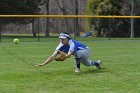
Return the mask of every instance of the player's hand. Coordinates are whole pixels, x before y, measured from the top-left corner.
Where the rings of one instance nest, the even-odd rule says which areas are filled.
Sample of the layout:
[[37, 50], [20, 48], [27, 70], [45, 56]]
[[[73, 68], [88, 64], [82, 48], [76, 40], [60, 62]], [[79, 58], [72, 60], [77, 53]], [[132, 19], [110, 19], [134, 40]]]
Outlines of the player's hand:
[[34, 65], [37, 66], [44, 66], [44, 64], [37, 64], [39, 65]]

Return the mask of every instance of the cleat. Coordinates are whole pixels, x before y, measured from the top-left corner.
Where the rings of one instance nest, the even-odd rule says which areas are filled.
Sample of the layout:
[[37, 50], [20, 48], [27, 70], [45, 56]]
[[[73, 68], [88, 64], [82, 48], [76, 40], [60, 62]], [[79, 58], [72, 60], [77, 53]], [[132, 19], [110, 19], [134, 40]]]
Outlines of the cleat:
[[80, 69], [78, 68], [76, 68], [75, 71], [75, 73], [80, 73]]
[[101, 69], [101, 64], [102, 64], [101, 60], [99, 60], [97, 61], [98, 65], [97, 66], [96, 65], [97, 69]]

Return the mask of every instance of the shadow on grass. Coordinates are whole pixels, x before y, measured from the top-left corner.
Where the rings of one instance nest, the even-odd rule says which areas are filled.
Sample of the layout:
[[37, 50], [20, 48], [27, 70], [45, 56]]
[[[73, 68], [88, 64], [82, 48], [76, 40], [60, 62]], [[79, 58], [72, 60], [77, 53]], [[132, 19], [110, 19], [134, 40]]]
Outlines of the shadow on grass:
[[63, 71], [53, 70], [38, 70], [37, 73], [47, 75], [52, 75], [50, 76], [54, 75], [54, 76], [59, 74], [60, 76], [63, 75], [61, 76], [66, 75], [76, 75], [74, 74], [79, 75], [90, 74], [101, 73], [105, 73], [109, 71], [105, 70], [108, 68], [102, 68], [100, 69], [91, 69], [83, 70], [79, 73], [76, 73], [72, 70], [66, 70], [64, 69]]
[[106, 69], [108, 68], [102, 68], [100, 69], [92, 69], [85, 71], [82, 72], [82, 74], [95, 73], [103, 73], [108, 71]]

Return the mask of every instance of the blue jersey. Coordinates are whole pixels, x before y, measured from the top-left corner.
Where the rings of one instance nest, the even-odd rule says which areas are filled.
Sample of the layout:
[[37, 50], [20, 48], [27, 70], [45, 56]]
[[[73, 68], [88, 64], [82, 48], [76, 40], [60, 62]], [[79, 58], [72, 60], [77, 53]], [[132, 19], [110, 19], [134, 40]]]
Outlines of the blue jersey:
[[70, 39], [68, 43], [68, 45], [64, 45], [61, 43], [57, 46], [56, 50], [58, 50], [62, 51], [66, 53], [68, 53], [69, 50], [70, 52], [70, 50], [74, 52], [74, 53], [79, 50], [86, 48], [86, 45], [79, 42], [75, 40], [71, 39]]

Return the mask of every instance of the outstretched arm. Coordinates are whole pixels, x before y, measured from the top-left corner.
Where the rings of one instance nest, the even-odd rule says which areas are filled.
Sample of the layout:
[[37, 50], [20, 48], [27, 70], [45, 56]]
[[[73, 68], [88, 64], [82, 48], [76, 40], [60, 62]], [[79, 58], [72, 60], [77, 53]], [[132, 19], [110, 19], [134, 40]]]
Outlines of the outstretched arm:
[[57, 55], [58, 53], [58, 51], [55, 51], [44, 63], [36, 65], [37, 66], [43, 66], [53, 61]]

